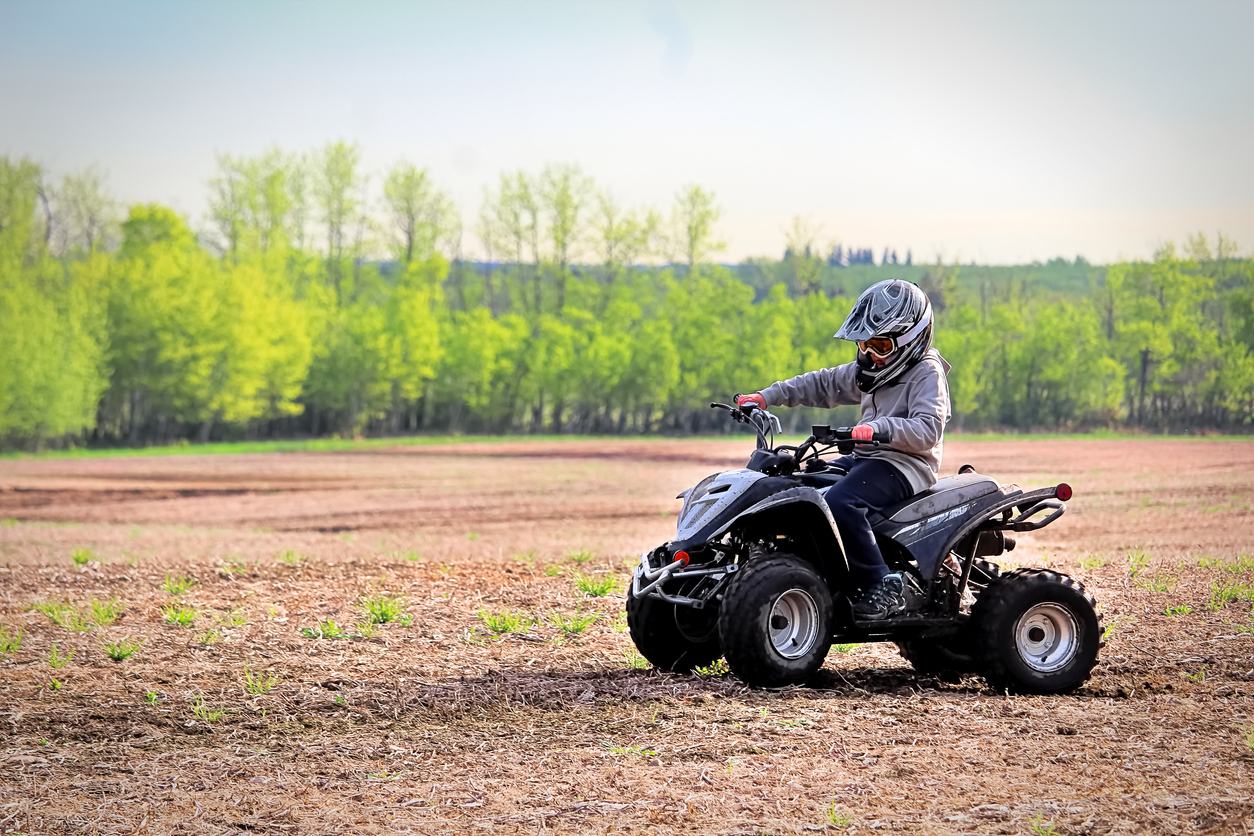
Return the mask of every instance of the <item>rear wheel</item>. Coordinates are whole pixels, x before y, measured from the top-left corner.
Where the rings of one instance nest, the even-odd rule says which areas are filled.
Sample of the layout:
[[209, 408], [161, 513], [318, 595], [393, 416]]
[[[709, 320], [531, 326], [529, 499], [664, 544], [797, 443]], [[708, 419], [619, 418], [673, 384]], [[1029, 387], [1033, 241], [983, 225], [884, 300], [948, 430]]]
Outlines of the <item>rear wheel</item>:
[[995, 687], [1026, 693], [1058, 693], [1073, 690], [1089, 678], [1101, 645], [1101, 618], [1094, 599], [1079, 582], [1063, 574], [1041, 569], [1021, 569], [997, 578], [981, 595], [973, 611], [973, 619], [984, 677]]
[[626, 607], [629, 632], [640, 653], [656, 667], [669, 671], [684, 672], [710, 664], [722, 655], [719, 639], [717, 610], [706, 609], [698, 610], [647, 597], [636, 598], [628, 596]]
[[780, 553], [768, 555], [749, 561], [728, 586], [719, 614], [719, 632], [725, 657], [732, 672], [749, 686], [776, 687], [804, 681], [821, 666], [830, 647], [832, 631], [832, 603], [827, 584], [810, 564], [793, 555]]

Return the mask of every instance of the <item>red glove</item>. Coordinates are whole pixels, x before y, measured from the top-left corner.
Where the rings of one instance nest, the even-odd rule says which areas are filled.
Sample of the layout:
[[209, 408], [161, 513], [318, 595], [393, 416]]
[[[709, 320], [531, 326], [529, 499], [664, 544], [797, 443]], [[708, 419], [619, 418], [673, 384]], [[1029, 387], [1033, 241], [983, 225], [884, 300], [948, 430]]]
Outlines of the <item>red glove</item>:
[[759, 393], [745, 395], [738, 395], [736, 399], [736, 406], [742, 407], [748, 404], [755, 404], [762, 409], [766, 409], [767, 405], [763, 396]]
[[869, 425], [863, 424], [859, 424], [852, 429], [851, 435], [854, 440], [864, 441], [868, 441], [872, 440], [874, 432], [874, 428]]

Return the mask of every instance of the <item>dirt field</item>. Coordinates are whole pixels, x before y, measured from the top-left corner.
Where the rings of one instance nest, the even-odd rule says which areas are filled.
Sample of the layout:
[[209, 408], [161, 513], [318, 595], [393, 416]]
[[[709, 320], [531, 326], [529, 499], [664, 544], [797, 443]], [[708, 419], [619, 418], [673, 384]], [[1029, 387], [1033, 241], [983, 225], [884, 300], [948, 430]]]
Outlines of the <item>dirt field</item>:
[[[0, 833], [801, 833], [1254, 833], [1254, 443], [1195, 441], [949, 442], [945, 471], [971, 461], [983, 472], [1029, 487], [1069, 480], [1077, 493], [1062, 521], [1021, 541], [1011, 565], [1048, 564], [1081, 578], [1107, 613], [1108, 644], [1087, 687], [1065, 698], [998, 696], [975, 677], [949, 683], [914, 674], [888, 646], [864, 645], [833, 654], [810, 687], [753, 692], [723, 673], [677, 677], [650, 670], [634, 653], [624, 626], [621, 592], [589, 598], [575, 582], [628, 578], [627, 559], [669, 538], [680, 489], [712, 471], [743, 463], [748, 443], [667, 441], [455, 444], [342, 453], [0, 461], [0, 625], [21, 642], [0, 661]], [[358, 604], [384, 595], [404, 597], [400, 619], [371, 628]], [[131, 638], [143, 644], [124, 661], [110, 660], [104, 647]], [[513, 615], [522, 631], [497, 635], [484, 622]], [[123, 609], [113, 624], [102, 606], [115, 597]]]

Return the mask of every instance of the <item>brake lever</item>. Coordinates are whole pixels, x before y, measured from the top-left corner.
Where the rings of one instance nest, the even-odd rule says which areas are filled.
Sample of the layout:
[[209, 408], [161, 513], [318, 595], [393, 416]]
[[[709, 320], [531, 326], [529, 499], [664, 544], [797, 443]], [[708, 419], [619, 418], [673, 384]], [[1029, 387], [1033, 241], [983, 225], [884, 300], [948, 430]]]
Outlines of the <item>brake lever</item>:
[[769, 420], [775, 434], [782, 434], [782, 425], [778, 417], [768, 411], [763, 410], [764, 413]]

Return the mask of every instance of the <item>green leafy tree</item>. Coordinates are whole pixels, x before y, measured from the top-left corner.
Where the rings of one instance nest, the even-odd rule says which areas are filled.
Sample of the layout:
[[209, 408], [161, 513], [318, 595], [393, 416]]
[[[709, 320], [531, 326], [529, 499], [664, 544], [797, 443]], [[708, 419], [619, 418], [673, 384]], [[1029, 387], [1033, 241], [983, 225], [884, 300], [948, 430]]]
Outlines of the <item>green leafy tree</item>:
[[682, 188], [675, 197], [669, 224], [667, 239], [667, 252], [672, 261], [685, 265], [690, 273], [714, 254], [726, 249], [726, 243], [716, 237], [715, 226], [721, 216], [721, 210], [714, 201], [714, 196], [697, 185], [689, 185]]

